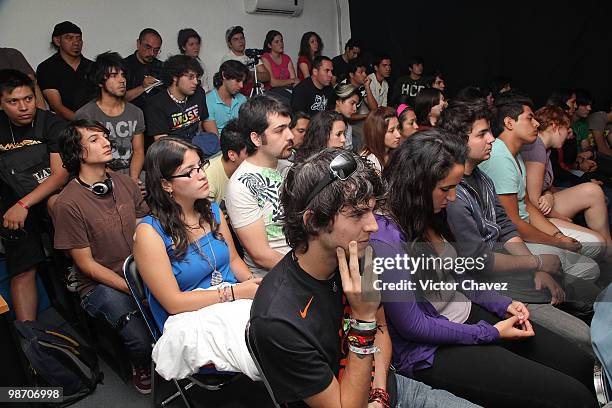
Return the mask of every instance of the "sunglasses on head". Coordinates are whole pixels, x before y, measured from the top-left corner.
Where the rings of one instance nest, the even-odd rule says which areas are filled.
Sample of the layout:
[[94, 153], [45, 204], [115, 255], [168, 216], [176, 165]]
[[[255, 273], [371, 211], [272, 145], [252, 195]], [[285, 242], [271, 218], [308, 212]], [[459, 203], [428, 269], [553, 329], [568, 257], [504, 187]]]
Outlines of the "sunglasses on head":
[[334, 181], [338, 179], [343, 181], [347, 179], [357, 170], [358, 164], [353, 155], [347, 152], [342, 152], [335, 157], [329, 164], [329, 171], [326, 175], [326, 177], [317, 184], [309, 195], [306, 201], [306, 206], [326, 187]]

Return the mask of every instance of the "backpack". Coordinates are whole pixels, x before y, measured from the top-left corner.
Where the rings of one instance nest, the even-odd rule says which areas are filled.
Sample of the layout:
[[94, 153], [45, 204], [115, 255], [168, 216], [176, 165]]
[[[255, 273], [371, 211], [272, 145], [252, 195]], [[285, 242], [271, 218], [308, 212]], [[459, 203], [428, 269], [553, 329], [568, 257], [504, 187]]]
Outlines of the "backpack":
[[15, 321], [14, 324], [20, 341], [21, 347], [31, 367], [38, 386], [57, 387], [63, 387], [63, 402], [55, 406], [63, 407], [71, 404], [93, 392], [98, 384], [103, 381], [103, 374], [99, 368], [97, 356], [92, 348], [81, 344], [70, 335], [59, 329], [38, 321]]

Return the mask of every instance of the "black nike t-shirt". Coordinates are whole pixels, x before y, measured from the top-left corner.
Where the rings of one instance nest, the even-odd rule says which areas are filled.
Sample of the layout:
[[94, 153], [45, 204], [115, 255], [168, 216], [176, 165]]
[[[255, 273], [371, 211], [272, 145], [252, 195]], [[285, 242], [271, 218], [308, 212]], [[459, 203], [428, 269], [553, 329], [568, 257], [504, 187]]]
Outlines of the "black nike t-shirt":
[[264, 373], [271, 385], [276, 400], [290, 407], [307, 407], [303, 400], [324, 391], [339, 372], [341, 355], [340, 342], [340, 335], [343, 313], [342, 291], [339, 271], [333, 277], [326, 281], [317, 280], [303, 270], [290, 252], [269, 272], [263, 280], [255, 296], [251, 310], [250, 339], [255, 348]]

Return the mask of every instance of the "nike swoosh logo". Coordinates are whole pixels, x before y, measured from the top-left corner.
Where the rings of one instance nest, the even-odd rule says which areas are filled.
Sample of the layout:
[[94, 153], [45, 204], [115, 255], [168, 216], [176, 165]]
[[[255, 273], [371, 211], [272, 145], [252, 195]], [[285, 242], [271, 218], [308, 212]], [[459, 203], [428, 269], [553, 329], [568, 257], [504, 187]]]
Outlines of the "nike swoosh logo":
[[312, 295], [311, 297], [304, 309], [299, 312], [302, 319], [305, 319], [307, 315], [309, 308], [314, 297]]

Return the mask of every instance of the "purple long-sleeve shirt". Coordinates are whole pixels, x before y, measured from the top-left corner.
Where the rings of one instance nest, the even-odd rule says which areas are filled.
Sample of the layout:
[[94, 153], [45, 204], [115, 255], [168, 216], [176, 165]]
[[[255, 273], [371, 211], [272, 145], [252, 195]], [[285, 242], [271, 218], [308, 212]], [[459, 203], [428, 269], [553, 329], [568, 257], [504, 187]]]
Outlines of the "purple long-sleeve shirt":
[[[490, 343], [499, 339], [499, 331], [488, 322], [480, 321], [475, 324], [464, 324], [452, 322], [438, 313], [434, 306], [415, 290], [383, 292], [382, 298], [389, 331], [393, 346], [393, 364], [400, 373], [409, 376], [415, 371], [427, 368], [432, 366], [436, 350], [440, 345], [459, 344], [465, 345]], [[379, 231], [371, 236], [371, 244], [377, 257], [392, 258], [406, 253], [404, 240], [400, 231], [396, 224], [386, 217], [376, 215]], [[492, 291], [462, 291], [470, 300], [500, 317], [504, 317], [511, 299]], [[379, 277], [385, 283], [417, 280], [409, 271], [385, 268], [384, 272]]]

